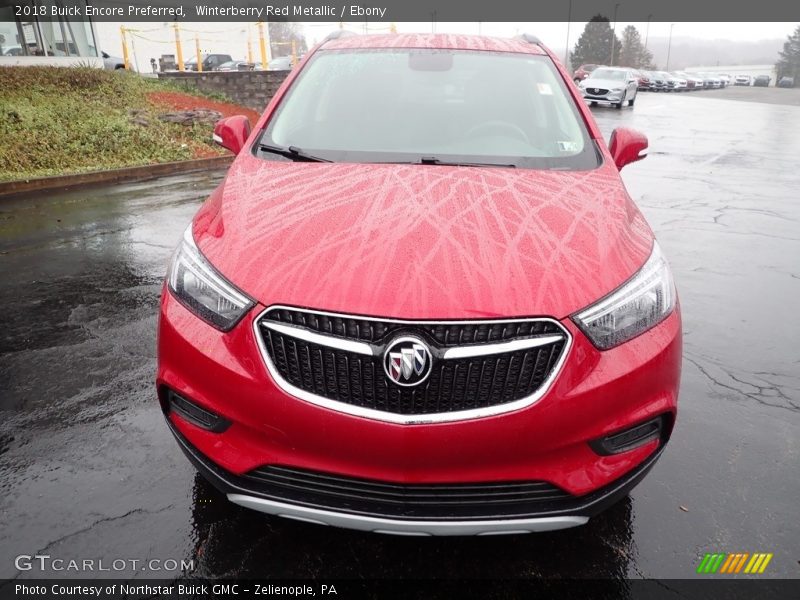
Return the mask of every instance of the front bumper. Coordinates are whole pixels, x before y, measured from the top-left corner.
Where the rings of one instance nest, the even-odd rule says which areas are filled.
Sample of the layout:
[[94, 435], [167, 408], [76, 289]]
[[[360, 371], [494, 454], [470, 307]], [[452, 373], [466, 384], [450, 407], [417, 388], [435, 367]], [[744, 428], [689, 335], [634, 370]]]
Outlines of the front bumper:
[[[424, 533], [468, 533], [547, 530], [580, 524], [631, 488], [655, 460], [667, 439], [676, 413], [681, 356], [680, 316], [677, 310], [657, 327], [613, 350], [598, 352], [568, 318], [561, 322], [574, 339], [561, 371], [544, 397], [526, 408], [485, 418], [421, 425], [396, 424], [342, 413], [306, 402], [284, 393], [271, 378], [259, 352], [252, 320], [266, 308], [259, 305], [232, 330], [224, 334], [203, 323], [165, 291], [161, 305], [157, 386], [164, 407], [166, 390], [172, 390], [230, 423], [215, 431], [204, 429], [175, 411], [166, 411], [170, 425], [192, 461], [234, 501], [273, 514], [363, 529]], [[461, 484], [476, 482], [545, 482], [574, 497], [555, 507], [537, 507], [515, 514], [469, 514], [420, 519], [411, 514], [388, 516], [370, 509], [348, 510], [282, 493], [264, 492], [242, 484], [250, 473], [268, 464], [394, 485]], [[604, 455], [592, 449], [590, 442], [661, 415], [669, 416], [663, 437], [618, 454]]]
[[603, 95], [599, 95], [591, 94], [585, 90], [582, 91], [584, 100], [595, 102], [603, 102], [615, 104], [620, 103], [622, 100], [624, 92], [612, 92]]
[[420, 536], [517, 534], [565, 529], [585, 524], [589, 519], [623, 498], [649, 471], [658, 459], [664, 448], [663, 443], [642, 463], [621, 478], [585, 497], [576, 499], [570, 507], [518, 516], [486, 516], [479, 518], [389, 518], [384, 515], [356, 509], [344, 510], [333, 510], [328, 506], [313, 503], [300, 492], [293, 499], [273, 494], [246, 478], [237, 476], [224, 470], [204, 456], [182, 435], [168, 417], [167, 423], [184, 453], [201, 474], [233, 503], [258, 511], [286, 518], [323, 525], [329, 525], [377, 533]]

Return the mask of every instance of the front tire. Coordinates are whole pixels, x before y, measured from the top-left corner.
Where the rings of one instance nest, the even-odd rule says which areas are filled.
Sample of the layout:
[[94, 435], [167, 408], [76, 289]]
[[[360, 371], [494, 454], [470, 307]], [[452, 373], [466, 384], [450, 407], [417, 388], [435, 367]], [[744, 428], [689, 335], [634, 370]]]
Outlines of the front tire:
[[625, 94], [621, 100], [620, 102], [615, 104], [616, 109], [620, 110], [626, 101], [627, 93], [625, 93]]
[[636, 93], [633, 98], [628, 101], [628, 105], [629, 107], [633, 107], [636, 99]]

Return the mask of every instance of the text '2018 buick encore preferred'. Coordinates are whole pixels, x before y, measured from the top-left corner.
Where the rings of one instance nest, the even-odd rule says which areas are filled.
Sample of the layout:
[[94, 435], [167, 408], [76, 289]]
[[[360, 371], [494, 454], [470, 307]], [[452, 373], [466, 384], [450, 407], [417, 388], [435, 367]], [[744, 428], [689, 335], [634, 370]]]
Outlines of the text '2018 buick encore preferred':
[[624, 496], [647, 472], [663, 451], [675, 421], [681, 361], [681, 321], [670, 269], [650, 229], [624, 188], [618, 169], [642, 157], [648, 140], [635, 131], [617, 128], [607, 146], [569, 74], [536, 38], [501, 39], [454, 35], [338, 36], [326, 39], [291, 73], [252, 130], [244, 117], [225, 118], [215, 127], [214, 139], [237, 155], [226, 177], [196, 214], [172, 260], [161, 302], [157, 390], [169, 427], [194, 465], [234, 503], [284, 517], [384, 533], [454, 535], [544, 531], [579, 525]]

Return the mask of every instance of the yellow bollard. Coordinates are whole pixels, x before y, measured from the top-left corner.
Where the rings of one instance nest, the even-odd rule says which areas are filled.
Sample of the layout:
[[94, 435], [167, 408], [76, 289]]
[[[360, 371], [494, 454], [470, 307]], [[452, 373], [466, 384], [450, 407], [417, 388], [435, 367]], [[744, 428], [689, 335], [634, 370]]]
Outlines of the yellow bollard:
[[297, 54], [297, 44], [295, 39], [291, 39], [291, 63], [292, 67], [296, 66], [298, 61]]
[[185, 67], [184, 63], [179, 29], [179, 25], [177, 22], [174, 24], [175, 38], [176, 48], [176, 52], [178, 64], [178, 68], [181, 72], [185, 71]]
[[120, 26], [120, 29], [122, 42], [123, 58], [126, 71], [130, 69], [130, 64], [128, 50], [126, 34], [126, 30], [124, 26]]
[[253, 64], [253, 63], [252, 38], [250, 33], [248, 30], [247, 50], [248, 62], [249, 64]]
[[268, 63], [266, 47], [263, 23], [259, 21], [258, 23], [261, 60], [263, 70], [268, 70]]
[[198, 72], [202, 72], [203, 70], [201, 51], [200, 50], [199, 38], [196, 34], [195, 38], [196, 48], [196, 52], [197, 68]]
[[397, 31], [396, 25], [393, 21], [390, 25], [390, 32], [394, 34], [398, 32]]

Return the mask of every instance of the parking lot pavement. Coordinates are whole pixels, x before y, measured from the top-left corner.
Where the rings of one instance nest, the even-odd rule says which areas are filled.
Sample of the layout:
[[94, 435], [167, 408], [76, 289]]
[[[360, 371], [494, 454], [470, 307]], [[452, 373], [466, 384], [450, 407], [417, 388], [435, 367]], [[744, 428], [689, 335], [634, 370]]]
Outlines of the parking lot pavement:
[[[0, 339], [0, 512], [0, 577], [16, 576], [15, 555], [41, 553], [65, 559], [193, 559], [195, 576], [331, 577], [691, 577], [704, 552], [773, 552], [765, 577], [800, 577], [798, 442], [800, 438], [800, 356], [798, 352], [800, 280], [800, 107], [643, 93], [633, 109], [593, 109], [607, 136], [615, 126], [637, 127], [650, 137], [650, 157], [622, 172], [630, 192], [649, 219], [673, 266], [684, 314], [685, 356], [679, 418], [673, 438], [660, 462], [631, 496], [583, 527], [551, 533], [499, 538], [400, 538], [338, 530], [273, 518], [232, 505], [197, 477], [166, 429], [154, 394], [156, 308], [164, 269], [186, 223], [223, 173], [209, 173], [0, 203], [0, 299], [3, 311]], [[174, 573], [126, 569], [117, 575], [157, 577]], [[110, 575], [66, 572], [51, 575]]]
[[800, 87], [792, 88], [776, 88], [773, 81], [770, 87], [742, 86], [730, 86], [720, 89], [713, 89], [680, 93], [696, 98], [734, 100], [748, 102], [800, 106]]

